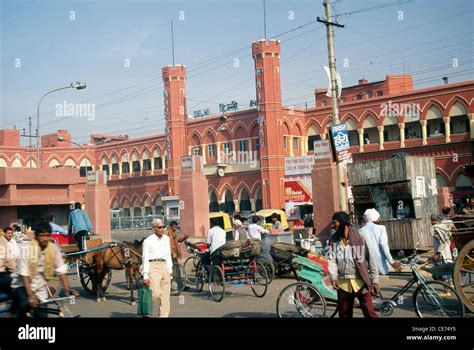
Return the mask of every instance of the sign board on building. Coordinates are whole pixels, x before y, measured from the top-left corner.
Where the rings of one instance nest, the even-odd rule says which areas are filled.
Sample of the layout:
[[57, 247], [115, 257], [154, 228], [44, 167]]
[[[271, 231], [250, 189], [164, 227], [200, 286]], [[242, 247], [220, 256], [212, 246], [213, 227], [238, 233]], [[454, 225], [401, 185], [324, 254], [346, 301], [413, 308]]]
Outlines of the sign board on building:
[[338, 162], [343, 164], [352, 163], [352, 155], [350, 152], [350, 145], [348, 132], [346, 124], [339, 124], [331, 127], [331, 135], [334, 148]]
[[317, 159], [330, 159], [330, 152], [329, 141], [327, 140], [321, 140], [317, 141], [314, 141], [314, 158]]
[[285, 194], [285, 202], [308, 202], [312, 199], [311, 178], [309, 181], [305, 181], [305, 178], [300, 180], [287, 180], [284, 182]]
[[191, 172], [193, 169], [193, 165], [192, 156], [182, 156], [181, 159], [181, 169], [183, 173], [186, 172]]
[[315, 156], [297, 156], [295, 157], [285, 157], [285, 176], [294, 176], [298, 175], [311, 174], [315, 163]]

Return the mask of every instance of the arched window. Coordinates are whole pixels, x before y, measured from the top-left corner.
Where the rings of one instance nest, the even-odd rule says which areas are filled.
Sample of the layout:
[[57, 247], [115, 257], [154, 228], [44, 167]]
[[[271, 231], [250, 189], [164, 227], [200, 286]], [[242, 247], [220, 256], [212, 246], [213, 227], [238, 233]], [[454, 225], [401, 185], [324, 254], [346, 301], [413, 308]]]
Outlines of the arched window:
[[129, 174], [130, 172], [129, 156], [128, 153], [124, 153], [122, 156], [121, 163], [122, 161], [122, 174]]
[[227, 190], [224, 197], [225, 201], [224, 202], [225, 208], [225, 212], [229, 213], [233, 213], [235, 210], [235, 205], [233, 199], [232, 193], [228, 190]]
[[364, 134], [364, 144], [374, 144], [379, 143], [379, 141], [377, 125], [375, 118], [370, 115], [368, 115], [365, 119], [363, 124]]
[[54, 159], [53, 159], [49, 162], [48, 167], [53, 168], [61, 167], [60, 166], [60, 164], [58, 160]]
[[385, 116], [383, 124], [384, 126], [384, 141], [399, 141], [400, 139], [400, 130], [398, 125], [398, 121], [395, 117], [391, 116]]
[[150, 198], [147, 197], [145, 201], [144, 206], [145, 211], [144, 214], [145, 216], [152, 215], [153, 215], [153, 209], [152, 207]]
[[260, 187], [256, 190], [255, 194], [256, 206], [255, 210], [258, 211], [263, 209], [262, 200], [261, 192], [261, 188]]
[[134, 152], [132, 155], [132, 172], [135, 173], [140, 173], [141, 169], [140, 164], [139, 157], [137, 152]]
[[307, 132], [308, 139], [307, 143], [308, 141], [307, 147], [308, 151], [314, 151], [314, 142], [317, 141], [321, 140], [321, 137], [320, 137], [318, 128], [314, 125], [311, 125]]
[[354, 121], [350, 119], [348, 119], [345, 124], [346, 124], [348, 132], [350, 145], [352, 146], [359, 145], [359, 138], [357, 129], [356, 125]]
[[107, 176], [110, 175], [110, 170], [108, 162], [106, 157], [103, 157], [101, 163], [101, 167], [102, 171], [105, 171]]
[[458, 188], [472, 188], [473, 185], [471, 179], [467, 176], [463, 174], [459, 174], [456, 178], [455, 187]]
[[153, 154], [154, 160], [154, 169], [163, 169], [163, 164], [162, 159], [159, 153], [158, 149], [155, 149]]
[[118, 160], [116, 155], [113, 155], [111, 163], [112, 165], [112, 170], [111, 168], [112, 174], [112, 175], [116, 175], [119, 174], [119, 167]]
[[436, 175], [437, 187], [448, 187], [447, 181], [445, 180], [444, 176], [443, 176], [439, 174]]
[[143, 153], [142, 157], [143, 163], [143, 171], [147, 171], [151, 170], [151, 163], [150, 154], [148, 150], [145, 150]]
[[164, 209], [162, 200], [161, 195], [162, 194], [158, 194], [158, 195], [155, 202], [155, 214], [158, 215], [164, 215]]
[[250, 214], [251, 210], [251, 204], [248, 191], [246, 189], [242, 189], [242, 190], [240, 194], [240, 199], [239, 206], [240, 210], [244, 216], [248, 216]]
[[439, 108], [435, 106], [431, 106], [428, 112], [426, 117], [427, 121], [427, 131], [428, 137], [440, 137], [445, 135], [445, 125], [442, 117], [442, 113], [440, 109]]
[[92, 164], [90, 160], [86, 158], [84, 158], [81, 160], [80, 167], [80, 177], [85, 177], [87, 176], [87, 172], [92, 171], [93, 171]]
[[216, 193], [214, 192], [216, 191], [211, 191], [209, 199], [209, 211], [212, 212], [218, 212], [219, 210], [219, 205]]
[[5, 159], [0, 157], [0, 168], [1, 168], [5, 167], [5, 169], [8, 165]]
[[451, 107], [449, 114], [450, 118], [450, 130], [452, 134], [463, 133], [470, 133], [470, 125], [468, 116], [465, 107], [461, 103], [457, 102]]

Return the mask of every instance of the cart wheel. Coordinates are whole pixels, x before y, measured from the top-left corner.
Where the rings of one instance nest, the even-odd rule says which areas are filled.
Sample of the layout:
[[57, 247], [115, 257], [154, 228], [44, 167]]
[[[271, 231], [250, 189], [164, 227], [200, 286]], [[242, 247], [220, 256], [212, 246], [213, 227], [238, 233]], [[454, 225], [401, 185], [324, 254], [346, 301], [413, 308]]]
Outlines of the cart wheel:
[[326, 302], [324, 297], [310, 284], [303, 282], [298, 282], [289, 285], [282, 290], [278, 296], [276, 308], [277, 314], [279, 318], [322, 318], [326, 316]]
[[184, 272], [185, 276], [185, 280], [187, 285], [192, 286], [196, 285], [196, 277], [199, 265], [199, 260], [196, 256], [191, 256], [186, 259], [183, 265]]
[[435, 317], [462, 318], [464, 315], [464, 308], [460, 298], [456, 291], [451, 287], [448, 284], [438, 281], [429, 280], [424, 282], [417, 287], [413, 295], [413, 303], [416, 313], [420, 318], [427, 317]]
[[265, 268], [267, 273], [268, 283], [269, 285], [273, 280], [273, 279], [275, 276], [275, 267], [273, 263], [268, 257], [264, 256], [260, 256], [257, 258], [257, 262], [262, 264]]
[[474, 240], [470, 240], [460, 251], [455, 263], [453, 281], [456, 289], [465, 307], [467, 307], [472, 312], [474, 312], [474, 281], [473, 283], [474, 275]]
[[186, 279], [185, 272], [182, 266], [178, 263], [174, 263], [173, 266], [173, 277], [171, 281], [171, 290], [170, 294], [173, 295], [179, 295], [184, 289], [186, 285]]
[[261, 298], [266, 294], [268, 287], [269, 284], [267, 275], [267, 271], [264, 265], [257, 261], [256, 266], [256, 271], [255, 271], [253, 276], [252, 277], [251, 289], [255, 296]]
[[[92, 267], [81, 265], [79, 268], [80, 281], [82, 286], [88, 293], [93, 294], [97, 292], [93, 287], [93, 282], [95, 273], [95, 269]], [[105, 292], [110, 285], [112, 277], [112, 272], [109, 268], [102, 282], [102, 287]]]
[[209, 278], [209, 290], [214, 301], [219, 302], [223, 300], [225, 293], [225, 279], [224, 274], [221, 268], [214, 264], [211, 268]]

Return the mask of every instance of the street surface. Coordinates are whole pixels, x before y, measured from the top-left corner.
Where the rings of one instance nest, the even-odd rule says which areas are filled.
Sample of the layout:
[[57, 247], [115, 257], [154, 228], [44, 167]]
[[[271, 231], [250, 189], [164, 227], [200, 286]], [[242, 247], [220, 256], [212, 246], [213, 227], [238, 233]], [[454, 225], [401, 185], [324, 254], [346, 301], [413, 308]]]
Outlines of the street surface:
[[[249, 287], [234, 287], [228, 288], [224, 299], [220, 303], [212, 301], [206, 284], [201, 294], [197, 292], [195, 288], [186, 289], [181, 296], [171, 296], [171, 310], [170, 317], [276, 317], [276, 303], [278, 295], [283, 288], [296, 280], [288, 277], [274, 279], [267, 290], [267, 294], [262, 298], [255, 297]], [[124, 271], [113, 271], [112, 283], [107, 291], [107, 301], [97, 304], [95, 296], [87, 294], [81, 286], [76, 274], [71, 269], [68, 277], [72, 287], [82, 293], [74, 305], [66, 305], [73, 316], [88, 317], [137, 317], [136, 312], [137, 306], [129, 303], [130, 292], [126, 288]], [[380, 281], [383, 298], [389, 298], [406, 283], [407, 278], [396, 276], [382, 276]], [[412, 308], [411, 291], [404, 296], [403, 304], [398, 306], [391, 317], [417, 317]], [[358, 310], [354, 310], [355, 317], [362, 317], [362, 313]], [[72, 316], [66, 312], [66, 317]]]

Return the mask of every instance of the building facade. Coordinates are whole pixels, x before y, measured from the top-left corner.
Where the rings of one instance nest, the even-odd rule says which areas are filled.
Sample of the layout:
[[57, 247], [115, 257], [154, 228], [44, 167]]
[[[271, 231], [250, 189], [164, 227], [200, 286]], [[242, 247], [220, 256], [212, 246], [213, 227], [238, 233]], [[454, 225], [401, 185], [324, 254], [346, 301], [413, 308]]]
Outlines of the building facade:
[[[111, 209], [121, 208], [124, 216], [137, 216], [163, 213], [163, 197], [179, 196], [179, 178], [181, 171], [181, 155], [201, 154], [204, 162], [204, 171], [209, 182], [208, 197], [210, 210], [245, 211], [284, 207], [284, 158], [312, 154], [314, 141], [326, 139], [331, 121], [331, 105], [325, 89], [315, 89], [315, 107], [306, 109], [282, 105], [280, 73], [280, 42], [260, 40], [253, 43], [252, 50], [255, 66], [256, 105], [252, 108], [240, 111], [226, 111], [218, 115], [190, 119], [186, 107], [186, 67], [181, 65], [163, 67], [162, 74], [164, 85], [163, 93], [166, 123], [165, 133], [130, 139], [125, 137], [106, 135], [91, 135], [91, 144], [78, 147], [71, 143], [71, 134], [65, 130], [42, 137], [41, 162], [45, 168], [80, 168], [80, 178], [75, 184], [68, 183], [68, 201], [82, 201], [87, 170], [107, 170]], [[347, 125], [354, 161], [388, 157], [401, 152], [415, 155], [435, 157], [438, 186], [451, 188], [455, 196], [472, 192], [472, 179], [462, 174], [463, 165], [473, 161], [474, 141], [474, 80], [414, 90], [412, 75], [388, 75], [385, 80], [371, 83], [361, 79], [358, 85], [343, 89], [340, 101], [340, 120]], [[19, 130], [0, 130], [0, 168], [36, 168], [36, 151], [20, 146]], [[13, 186], [0, 178], [0, 198], [6, 197]], [[9, 206], [21, 207], [21, 201], [0, 201], [0, 211]]]

